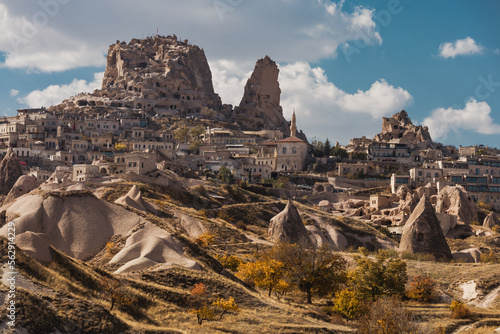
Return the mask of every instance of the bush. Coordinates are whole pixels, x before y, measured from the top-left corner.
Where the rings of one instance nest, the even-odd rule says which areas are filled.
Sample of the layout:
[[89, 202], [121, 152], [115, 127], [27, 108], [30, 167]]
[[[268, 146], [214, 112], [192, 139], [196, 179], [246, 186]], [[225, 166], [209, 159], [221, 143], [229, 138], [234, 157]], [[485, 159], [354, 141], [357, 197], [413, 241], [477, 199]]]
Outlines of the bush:
[[412, 315], [404, 307], [403, 303], [399, 300], [393, 297], [383, 297], [372, 304], [367, 315], [361, 318], [358, 329], [358, 333], [363, 334], [383, 333], [386, 334], [414, 333], [419, 333], [418, 325], [412, 321]]
[[449, 307], [452, 313], [450, 318], [457, 319], [465, 319], [470, 318], [472, 314], [471, 313], [470, 309], [463, 303], [456, 300], [453, 300], [450, 305]]
[[109, 255], [113, 256], [117, 254], [118, 252], [118, 245], [116, 243], [109, 241], [106, 244], [105, 249], [106, 247], [106, 253]]
[[410, 284], [410, 288], [406, 294], [408, 298], [421, 302], [429, 302], [435, 299], [435, 283], [430, 276], [426, 275], [413, 276], [411, 283]]
[[487, 254], [481, 254], [480, 259], [481, 263], [499, 263], [500, 261], [500, 260], [496, 254], [491, 251]]
[[200, 246], [201, 247], [206, 247], [211, 245], [215, 243], [215, 235], [209, 232], [205, 232], [199, 236], [194, 240], [196, 244]]
[[213, 301], [208, 295], [208, 293], [203, 283], [197, 283], [190, 291], [193, 298], [196, 308], [190, 309], [189, 312], [195, 314], [197, 317], [198, 324], [201, 325], [204, 320], [222, 320], [223, 315], [230, 311], [236, 312], [240, 312], [240, 310], [236, 304], [233, 297], [228, 298], [230, 299], [219, 298]]
[[333, 298], [334, 306], [331, 308], [334, 312], [348, 319], [355, 319], [359, 318], [362, 314], [366, 313], [367, 307], [361, 296], [354, 290], [350, 289], [344, 289], [343, 291], [337, 292], [334, 299]]
[[245, 223], [241, 220], [240, 220], [236, 222], [235, 225], [238, 228], [245, 231], [247, 228]]
[[495, 225], [497, 226], [493, 226], [491, 230], [495, 232], [500, 233], [500, 225]]
[[237, 271], [239, 266], [242, 262], [243, 261], [238, 258], [234, 256], [226, 254], [222, 257], [217, 255], [214, 257], [221, 263], [223, 267], [232, 271], [235, 272]]

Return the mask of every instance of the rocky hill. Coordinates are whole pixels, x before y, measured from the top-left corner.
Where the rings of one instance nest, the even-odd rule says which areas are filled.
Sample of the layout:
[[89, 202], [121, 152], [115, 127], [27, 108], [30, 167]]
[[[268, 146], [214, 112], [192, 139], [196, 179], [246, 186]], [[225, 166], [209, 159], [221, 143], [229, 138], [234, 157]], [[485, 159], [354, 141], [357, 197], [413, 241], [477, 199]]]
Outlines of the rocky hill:
[[107, 58], [107, 64], [101, 89], [91, 94], [80, 95], [64, 101], [58, 108], [73, 108], [89, 106], [101, 106], [122, 107], [146, 111], [153, 114], [179, 112], [183, 114], [201, 113], [203, 108], [211, 108], [218, 110], [222, 107], [221, 98], [214, 92], [211, 72], [204, 51], [197, 46], [189, 44], [187, 40], [181, 41], [174, 35], [165, 37], [159, 36], [142, 39], [133, 39], [128, 43], [118, 41], [109, 47]]
[[390, 118], [383, 117], [382, 132], [374, 137], [373, 141], [387, 143], [387, 142], [413, 145], [422, 149], [434, 146], [427, 127], [425, 126], [417, 126], [413, 124], [406, 111], [402, 110], [401, 112], [395, 114]]

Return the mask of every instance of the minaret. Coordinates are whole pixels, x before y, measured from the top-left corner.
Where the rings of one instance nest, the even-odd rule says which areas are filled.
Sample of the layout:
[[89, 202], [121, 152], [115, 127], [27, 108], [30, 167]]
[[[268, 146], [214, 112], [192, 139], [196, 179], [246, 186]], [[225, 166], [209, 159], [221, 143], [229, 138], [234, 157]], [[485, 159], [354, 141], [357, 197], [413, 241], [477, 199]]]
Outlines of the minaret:
[[292, 137], [296, 137], [297, 131], [296, 122], [296, 118], [295, 111], [293, 111], [292, 118], [291, 117], [290, 136]]

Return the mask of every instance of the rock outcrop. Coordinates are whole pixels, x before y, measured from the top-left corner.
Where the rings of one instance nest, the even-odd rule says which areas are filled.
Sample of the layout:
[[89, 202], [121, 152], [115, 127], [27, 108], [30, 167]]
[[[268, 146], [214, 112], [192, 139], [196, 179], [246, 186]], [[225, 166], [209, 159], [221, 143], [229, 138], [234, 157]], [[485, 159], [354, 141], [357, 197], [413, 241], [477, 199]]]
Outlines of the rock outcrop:
[[495, 213], [491, 212], [484, 220], [483, 225], [483, 227], [492, 228], [500, 225], [500, 223]]
[[434, 146], [427, 127], [425, 126], [416, 126], [412, 124], [411, 120], [404, 109], [400, 112], [395, 114], [390, 118], [383, 117], [382, 132], [376, 135], [373, 140], [376, 142], [382, 142], [386, 143], [388, 142], [406, 144], [412, 145], [422, 149], [426, 148], [430, 148]]
[[38, 182], [36, 178], [32, 176], [28, 175], [21, 175], [17, 180], [11, 189], [4, 201], [4, 204], [10, 202], [19, 197], [30, 192], [38, 187]]
[[430, 254], [439, 259], [452, 260], [453, 258], [449, 247], [444, 236], [434, 209], [428, 198], [424, 195], [417, 206], [408, 219], [404, 227], [399, 248], [399, 252], [408, 252], [412, 254], [421, 253]]
[[290, 132], [288, 126], [288, 122], [284, 119], [282, 107], [280, 105], [280, 96], [281, 92], [278, 80], [279, 71], [276, 63], [267, 56], [257, 61], [255, 68], [245, 87], [244, 94], [239, 106], [235, 108], [233, 118], [244, 128], [255, 130], [266, 129], [277, 129], [283, 131], [286, 137]]
[[[49, 245], [72, 257], [79, 259], [87, 259], [95, 255], [102, 250], [108, 240], [116, 234], [125, 235], [137, 225], [143, 221], [141, 217], [117, 205], [100, 200], [87, 191], [74, 192], [46, 192], [38, 194], [30, 194], [18, 198], [7, 207], [2, 207], [0, 211], [6, 210], [6, 221], [13, 221], [16, 226], [16, 234], [20, 241], [17, 245], [23, 249], [33, 250], [33, 255], [36, 259], [45, 260], [45, 255], [43, 259], [37, 257], [37, 248], [43, 246], [40, 254], [46, 254], [46, 249]], [[0, 235], [7, 235], [7, 224], [0, 228]]]
[[0, 195], [7, 195], [10, 191], [20, 176], [21, 177], [23, 175], [23, 171], [15, 153], [10, 147], [6, 153], [0, 164]]
[[297, 209], [294, 205], [290, 199], [284, 210], [272, 218], [270, 222], [268, 233], [270, 240], [276, 242], [283, 242], [301, 244], [305, 246], [310, 246], [311, 242], [309, 238], [308, 233], [304, 225]]
[[185, 41], [178, 41], [174, 34], [173, 36], [157, 36], [144, 39], [132, 39], [128, 44], [119, 41], [109, 47], [107, 58], [107, 65], [102, 84], [102, 88], [91, 94], [80, 95], [64, 101], [58, 108], [71, 108], [100, 106], [123, 107], [147, 112], [153, 114], [197, 114], [203, 112], [206, 108], [218, 110], [222, 107], [221, 98], [214, 92], [211, 72], [203, 50]]
[[437, 196], [436, 212], [441, 213], [445, 213], [457, 216], [457, 223], [470, 225], [473, 222], [478, 222], [477, 208], [475, 203], [462, 186], [458, 185], [456, 186], [447, 186], [442, 189]]
[[136, 185], [133, 185], [127, 194], [117, 199], [114, 203], [130, 207], [143, 212], [152, 211], [156, 211], [152, 205], [143, 200], [142, 193]]

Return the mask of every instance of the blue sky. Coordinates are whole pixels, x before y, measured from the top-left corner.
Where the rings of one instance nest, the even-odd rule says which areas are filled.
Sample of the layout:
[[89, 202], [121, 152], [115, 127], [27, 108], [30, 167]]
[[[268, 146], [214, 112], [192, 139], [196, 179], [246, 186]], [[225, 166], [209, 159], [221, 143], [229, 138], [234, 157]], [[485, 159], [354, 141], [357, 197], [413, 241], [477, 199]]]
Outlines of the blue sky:
[[238, 104], [243, 94], [243, 88], [257, 59], [268, 55], [279, 64], [284, 116], [289, 119], [293, 110], [297, 113], [298, 125], [309, 136], [347, 144], [350, 138], [363, 136], [372, 137], [381, 130], [381, 118], [405, 109], [415, 123], [429, 126], [433, 139], [447, 144], [462, 145], [482, 144], [500, 147], [500, 9], [499, 1], [448, 0], [432, 1], [401, 0], [341, 1], [315, 0], [153, 0], [140, 2], [132, 0], [43, 0], [24, 2], [0, 0], [0, 113], [13, 116], [19, 107], [47, 106], [82, 91], [91, 91], [100, 86], [108, 46], [118, 40], [128, 41], [154, 34], [174, 34], [204, 48], [212, 70], [215, 89], [225, 103]]

